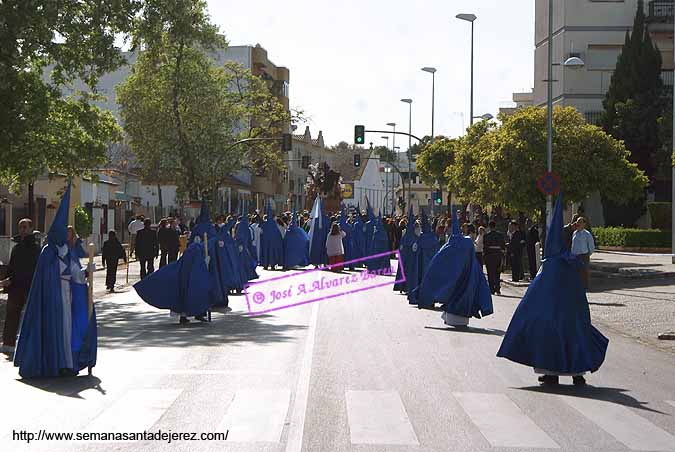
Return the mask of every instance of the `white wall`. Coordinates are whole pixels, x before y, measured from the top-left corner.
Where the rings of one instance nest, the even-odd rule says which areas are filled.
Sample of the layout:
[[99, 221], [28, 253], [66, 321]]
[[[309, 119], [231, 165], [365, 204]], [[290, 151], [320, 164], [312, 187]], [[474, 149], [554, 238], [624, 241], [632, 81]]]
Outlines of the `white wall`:
[[[139, 196], [141, 197], [143, 207], [155, 207], [159, 205], [159, 200], [157, 186], [155, 185], [140, 185], [139, 190]], [[161, 187], [162, 191], [162, 200], [164, 208], [174, 208], [178, 207], [176, 199], [176, 186], [165, 185]]]

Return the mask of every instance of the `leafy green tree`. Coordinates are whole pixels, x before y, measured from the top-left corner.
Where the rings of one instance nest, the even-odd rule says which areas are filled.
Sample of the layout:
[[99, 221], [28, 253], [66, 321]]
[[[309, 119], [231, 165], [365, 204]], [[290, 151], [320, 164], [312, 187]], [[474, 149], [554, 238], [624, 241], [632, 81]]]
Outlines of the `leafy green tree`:
[[623, 140], [630, 153], [630, 160], [636, 163], [650, 178], [654, 177], [656, 156], [661, 146], [660, 121], [664, 108], [663, 95], [663, 86], [661, 78], [661, 54], [652, 41], [645, 23], [644, 6], [643, 0], [639, 0], [631, 34], [627, 32], [624, 45], [611, 80], [610, 86], [603, 102], [605, 110], [602, 122], [604, 130], [619, 140]]
[[446, 174], [446, 170], [454, 162], [454, 154], [457, 143], [457, 139], [451, 139], [439, 136], [432, 142], [423, 147], [419, 154], [417, 155], [416, 164], [418, 172], [423, 182], [431, 186], [439, 186], [444, 187], [448, 185], [449, 180]]
[[198, 0], [148, 0], [140, 16], [134, 41], [142, 44], [142, 50], [128, 79], [118, 87], [117, 93], [125, 129], [143, 176], [156, 183], [171, 181], [177, 185], [181, 194], [195, 198], [215, 195], [216, 190], [229, 175], [244, 168], [259, 169], [282, 165], [279, 142], [248, 145], [232, 145], [241, 139], [279, 136], [283, 126], [291, 122], [288, 113], [272, 94], [266, 82], [238, 64], [230, 62], [219, 68], [215, 67], [209, 53], [226, 45], [224, 38], [217, 34], [217, 28], [210, 23], [205, 2]]
[[[471, 138], [460, 140], [455, 162], [448, 171], [451, 187], [458, 187], [461, 198], [485, 205], [501, 205], [516, 210], [534, 214], [540, 213], [546, 198], [536, 189], [536, 181], [546, 170], [546, 153], [541, 151], [546, 148], [546, 109], [531, 107], [519, 110], [510, 116], [500, 115], [501, 127], [485, 126]], [[613, 202], [624, 203], [640, 196], [648, 181], [644, 173], [628, 160], [629, 154], [623, 143], [606, 134], [598, 127], [586, 123], [583, 117], [572, 107], [555, 107], [554, 112], [554, 126], [553, 169], [560, 176], [566, 201], [580, 202], [597, 190]]]
[[80, 206], [76, 206], [74, 213], [74, 218], [75, 222], [74, 227], [76, 232], [79, 236], [84, 238], [89, 237], [92, 233], [92, 225], [93, 221], [87, 210]]
[[[140, 2], [136, 0], [119, 0], [112, 2], [83, 2], [78, 0], [46, 1], [6, 0], [0, 3], [0, 97], [2, 104], [0, 115], [0, 159], [3, 163], [0, 173], [0, 182], [9, 184], [16, 190], [46, 169], [71, 175], [100, 161], [104, 155], [98, 145], [83, 154], [73, 152], [69, 147], [75, 143], [75, 149], [83, 149], [86, 142], [105, 140], [105, 131], [110, 131], [109, 118], [83, 105], [87, 98], [61, 100], [59, 88], [65, 83], [77, 77], [93, 88], [101, 75], [118, 67], [123, 61], [119, 51], [114, 45], [115, 37], [130, 31], [133, 17], [137, 10]], [[50, 82], [43, 80], [43, 72], [51, 66]], [[106, 123], [97, 131], [97, 120]], [[77, 142], [81, 137], [85, 142]], [[59, 142], [64, 136], [67, 140]]]

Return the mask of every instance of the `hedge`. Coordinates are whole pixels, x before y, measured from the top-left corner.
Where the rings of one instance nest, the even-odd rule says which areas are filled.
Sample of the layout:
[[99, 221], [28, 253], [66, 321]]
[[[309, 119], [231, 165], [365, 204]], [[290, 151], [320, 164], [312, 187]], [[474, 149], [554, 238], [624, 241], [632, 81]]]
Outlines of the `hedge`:
[[657, 248], [665, 248], [671, 246], [671, 231], [666, 230], [646, 229], [635, 229], [611, 227], [605, 228], [593, 228], [592, 232], [596, 240], [596, 246], [634, 247]]
[[672, 203], [668, 202], [653, 202], [648, 204], [648, 208], [651, 218], [652, 223], [652, 227], [656, 229], [670, 229], [672, 226]]

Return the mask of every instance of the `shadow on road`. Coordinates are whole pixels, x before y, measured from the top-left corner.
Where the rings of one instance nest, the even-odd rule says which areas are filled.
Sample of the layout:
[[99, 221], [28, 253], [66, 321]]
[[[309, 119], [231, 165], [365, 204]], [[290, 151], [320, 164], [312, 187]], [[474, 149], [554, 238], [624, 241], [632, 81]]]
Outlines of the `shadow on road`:
[[437, 330], [441, 331], [463, 333], [479, 334], [486, 335], [490, 335], [502, 337], [505, 335], [505, 331], [497, 329], [485, 329], [469, 327], [449, 327], [443, 328], [437, 327], [425, 326], [425, 329]]
[[136, 302], [132, 300], [125, 302], [104, 298], [97, 303], [98, 312], [97, 317], [99, 329], [99, 347], [114, 348], [162, 347], [219, 346], [226, 344], [243, 345], [251, 343], [263, 344], [285, 342], [296, 338], [291, 332], [306, 329], [307, 325], [280, 324], [277, 317], [270, 315], [251, 316], [244, 312], [230, 312], [226, 314], [214, 310], [211, 324], [194, 321], [186, 325], [179, 325], [176, 318], [170, 318], [167, 311], [155, 311], [139, 310]]
[[622, 303], [610, 303], [594, 302], [590, 302], [587, 304], [592, 305], [598, 306], [613, 307], [625, 307], [626, 305]]
[[[643, 279], [616, 277], [615, 278], [599, 277], [591, 277], [591, 284], [588, 293], [594, 293], [611, 291], [616, 290], [623, 290], [633, 292], [670, 295], [673, 292], [659, 292], [651, 289], [659, 287], [667, 287], [675, 285], [675, 277], [649, 278], [641, 278]], [[643, 288], [650, 288], [647, 290], [638, 290]]]
[[75, 377], [42, 378], [30, 379], [21, 379], [17, 381], [22, 383], [44, 391], [53, 393], [65, 397], [82, 398], [81, 393], [90, 389], [94, 389], [105, 395], [106, 391], [101, 386], [102, 381], [97, 376], [79, 376]]
[[590, 385], [582, 387], [577, 387], [569, 385], [559, 385], [557, 386], [535, 386], [515, 388], [521, 390], [572, 397], [577, 397], [613, 403], [632, 408], [639, 409], [659, 414], [668, 414], [657, 410], [647, 407], [647, 402], [641, 402], [627, 394], [628, 390], [619, 388], [598, 387]]

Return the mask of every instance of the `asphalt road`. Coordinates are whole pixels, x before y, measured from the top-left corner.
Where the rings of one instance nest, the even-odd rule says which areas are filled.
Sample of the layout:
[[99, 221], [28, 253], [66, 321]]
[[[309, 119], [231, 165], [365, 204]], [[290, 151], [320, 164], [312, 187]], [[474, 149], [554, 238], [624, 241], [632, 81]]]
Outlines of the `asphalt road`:
[[[182, 328], [165, 313], [143, 304], [132, 290], [100, 298], [97, 307], [99, 315], [99, 362], [92, 377], [23, 382], [9, 362], [0, 358], [0, 434], [2, 450], [135, 451], [189, 450], [194, 451], [530, 451], [548, 449], [567, 451], [675, 451], [675, 354], [636, 340], [612, 325], [596, 324], [611, 339], [606, 362], [583, 389], [573, 388], [568, 378], [556, 391], [540, 387], [532, 370], [494, 356], [523, 289], [505, 288], [502, 296], [494, 298], [496, 315], [472, 321], [468, 332], [445, 328], [438, 312], [416, 310], [387, 286], [258, 316], [247, 316], [244, 297], [231, 297], [232, 312], [214, 312], [211, 324], [192, 323]], [[13, 431], [25, 430], [37, 434], [41, 428], [49, 432], [143, 432], [202, 433], [229, 432], [226, 441], [45, 442], [13, 440]], [[605, 295], [592, 292], [591, 302], [610, 303]], [[279, 275], [260, 270], [263, 279]]]

